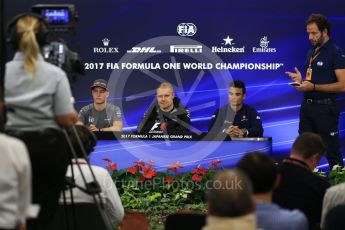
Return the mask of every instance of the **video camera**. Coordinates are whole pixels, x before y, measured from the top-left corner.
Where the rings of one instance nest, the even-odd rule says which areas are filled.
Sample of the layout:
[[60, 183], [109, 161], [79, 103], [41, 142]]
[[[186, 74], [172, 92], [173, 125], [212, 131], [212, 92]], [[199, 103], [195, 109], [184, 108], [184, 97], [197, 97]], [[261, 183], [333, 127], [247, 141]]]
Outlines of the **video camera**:
[[78, 16], [75, 10], [75, 6], [72, 4], [38, 4], [33, 6], [32, 7], [32, 12], [33, 12], [42, 16], [45, 20], [47, 24], [48, 24], [47, 29], [52, 32], [75, 32], [76, 24], [78, 17]]
[[80, 62], [78, 53], [71, 51], [67, 46], [64, 37], [67, 38], [75, 34], [76, 24], [78, 17], [73, 4], [38, 4], [32, 6], [32, 12], [41, 15], [45, 19], [47, 26], [47, 30], [49, 31], [48, 42], [42, 49], [44, 59], [48, 62], [53, 64], [59, 67], [65, 71], [68, 77], [70, 82], [73, 83], [76, 77], [75, 74], [79, 74], [84, 75], [84, 68], [81, 62]]

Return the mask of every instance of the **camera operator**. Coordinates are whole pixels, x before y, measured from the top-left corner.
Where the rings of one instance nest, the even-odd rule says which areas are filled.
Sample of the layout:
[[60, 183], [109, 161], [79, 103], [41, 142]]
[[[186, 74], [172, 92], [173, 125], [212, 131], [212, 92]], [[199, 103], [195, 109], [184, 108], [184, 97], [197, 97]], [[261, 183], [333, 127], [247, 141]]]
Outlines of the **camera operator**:
[[[66, 175], [66, 177], [73, 178], [74, 183], [79, 187], [73, 187], [73, 202], [78, 203], [93, 203], [94, 201], [93, 197], [80, 189], [80, 187], [86, 187], [85, 182], [89, 183], [94, 181], [93, 174], [94, 174], [100, 186], [101, 190], [100, 194], [105, 206], [105, 212], [109, 220], [120, 222], [124, 216], [124, 209], [116, 186], [109, 172], [104, 167], [94, 166], [88, 167], [88, 163], [84, 156], [78, 140], [71, 130], [69, 136], [73, 147], [76, 153], [77, 159], [72, 159], [72, 164], [68, 168]], [[93, 151], [96, 144], [96, 135], [88, 129], [88, 127], [81, 125], [76, 125], [75, 127], [81, 142], [85, 150], [87, 157]], [[70, 191], [65, 193], [67, 203], [71, 203], [72, 198]], [[64, 202], [61, 196], [60, 203]]]
[[26, 13], [17, 16], [9, 23], [8, 32], [10, 36], [10, 40], [16, 51], [14, 59], [6, 64], [5, 83], [5, 101], [8, 107], [7, 118], [5, 129], [7, 133], [24, 141], [28, 149], [32, 167], [33, 203], [39, 204], [41, 208], [37, 219], [28, 220], [28, 230], [50, 230], [49, 226], [55, 213], [58, 203], [60, 192], [64, 184], [64, 179], [68, 163], [68, 159], [66, 147], [66, 141], [61, 131], [61, 127], [71, 127], [76, 121], [77, 115], [71, 102], [71, 93], [69, 83], [65, 73], [57, 67], [44, 61], [41, 52], [41, 48], [44, 44], [47, 32], [45, 22], [41, 16], [30, 13]]

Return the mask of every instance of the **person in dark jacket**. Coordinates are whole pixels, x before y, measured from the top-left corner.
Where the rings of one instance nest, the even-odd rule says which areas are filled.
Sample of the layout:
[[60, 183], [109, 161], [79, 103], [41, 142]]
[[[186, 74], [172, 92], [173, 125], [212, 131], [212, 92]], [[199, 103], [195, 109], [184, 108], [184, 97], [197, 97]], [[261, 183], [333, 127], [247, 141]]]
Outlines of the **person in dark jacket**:
[[309, 132], [305, 132], [297, 137], [292, 147], [290, 156], [284, 160], [282, 165], [280, 166], [281, 180], [281, 184], [273, 193], [273, 202], [287, 209], [300, 209], [306, 216], [309, 223], [309, 229], [313, 230], [320, 229], [320, 224], [323, 199], [326, 191], [330, 186], [327, 180], [316, 174], [312, 171], [317, 165], [321, 158], [325, 155], [326, 145], [322, 140], [320, 135]]
[[170, 83], [164, 82], [159, 85], [156, 92], [156, 100], [153, 104], [145, 113], [143, 118], [138, 127], [138, 132], [141, 133], [184, 133], [189, 132], [190, 124], [190, 114], [188, 109], [180, 102], [179, 98], [175, 97], [173, 87]]
[[334, 165], [344, 166], [343, 160], [343, 156], [340, 150], [339, 133], [339, 109], [336, 102], [338, 94], [345, 92], [345, 52], [331, 40], [330, 35], [331, 26], [329, 21], [324, 15], [318, 14], [311, 14], [306, 22], [306, 28], [309, 40], [313, 46], [308, 53], [304, 68], [306, 72], [305, 80], [303, 81], [301, 72], [295, 67], [294, 72], [287, 71], [286, 74], [295, 82], [301, 83], [300, 86], [295, 86], [296, 90], [304, 93], [304, 95], [300, 108], [299, 133], [310, 132], [320, 134], [327, 147], [326, 156], [331, 170]]
[[263, 137], [263, 129], [261, 120], [259, 115], [257, 111], [253, 108], [248, 105], [243, 103], [246, 96], [246, 88], [244, 82], [236, 80], [230, 83], [228, 99], [230, 103], [220, 108], [215, 111], [212, 117], [211, 124], [209, 130], [211, 132], [220, 132], [228, 134], [231, 137]]

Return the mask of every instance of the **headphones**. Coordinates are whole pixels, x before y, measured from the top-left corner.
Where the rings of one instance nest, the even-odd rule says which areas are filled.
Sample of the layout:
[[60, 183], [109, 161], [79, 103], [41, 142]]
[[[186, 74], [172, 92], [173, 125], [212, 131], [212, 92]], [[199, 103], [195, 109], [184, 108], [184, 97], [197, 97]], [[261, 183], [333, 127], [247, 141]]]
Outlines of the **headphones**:
[[16, 50], [20, 49], [19, 48], [19, 44], [21, 36], [17, 33], [16, 28], [17, 21], [22, 18], [28, 16], [34, 17], [35, 18], [39, 20], [40, 26], [38, 30], [35, 34], [36, 35], [36, 39], [40, 47], [45, 46], [48, 33], [47, 26], [48, 25], [44, 18], [40, 15], [35, 13], [29, 12], [26, 13], [18, 14], [8, 23], [7, 28], [7, 42], [12, 44], [13, 48]]

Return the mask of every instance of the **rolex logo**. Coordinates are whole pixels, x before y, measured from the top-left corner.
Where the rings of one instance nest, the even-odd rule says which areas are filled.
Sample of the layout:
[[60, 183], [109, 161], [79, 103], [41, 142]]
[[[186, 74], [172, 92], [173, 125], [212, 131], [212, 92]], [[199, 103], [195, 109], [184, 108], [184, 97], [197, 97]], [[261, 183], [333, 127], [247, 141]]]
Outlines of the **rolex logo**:
[[96, 53], [119, 53], [118, 47], [109, 47], [110, 39], [106, 38], [104, 38], [103, 40], [102, 38], [103, 47], [93, 47], [93, 52]]
[[108, 38], [106, 38], [102, 39], [102, 41], [104, 46], [108, 46], [110, 41]]

